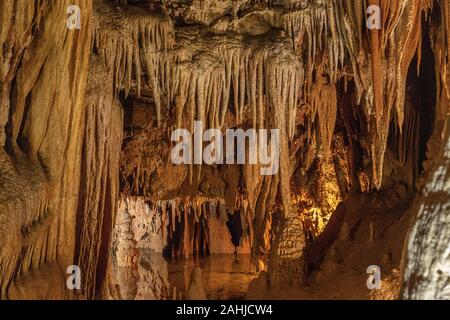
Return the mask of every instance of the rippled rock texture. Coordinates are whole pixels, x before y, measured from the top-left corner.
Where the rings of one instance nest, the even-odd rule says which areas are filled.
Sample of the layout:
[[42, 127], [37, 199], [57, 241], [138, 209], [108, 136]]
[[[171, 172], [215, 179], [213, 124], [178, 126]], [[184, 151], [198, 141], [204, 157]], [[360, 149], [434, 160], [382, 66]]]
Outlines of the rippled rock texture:
[[[404, 298], [448, 298], [448, 204], [448, 127], [450, 88], [450, 6], [447, 0], [327, 0], [74, 0], [36, 0], [32, 6], [26, 0], [1, 0], [0, 13], [0, 298], [133, 298], [142, 294], [142, 283], [123, 288], [117, 283], [131, 283], [138, 278], [136, 269], [114, 279], [113, 264], [138, 268], [137, 248], [147, 248], [173, 259], [221, 253], [251, 253], [254, 259], [268, 259], [264, 284], [273, 288], [297, 287], [315, 275], [317, 279], [328, 275], [316, 271], [351, 266], [358, 261], [353, 254], [380, 240], [376, 255], [393, 269], [387, 276], [403, 279], [401, 294]], [[201, 121], [207, 129], [279, 129], [279, 172], [271, 176], [260, 176], [260, 164], [175, 165], [170, 161], [172, 132], [179, 127], [193, 132], [195, 121]], [[82, 288], [74, 291], [66, 289], [67, 267], [77, 265], [82, 273]], [[366, 23], [375, 12], [366, 13], [369, 6], [380, 8], [379, 28], [368, 28]], [[163, 289], [163, 280], [153, 298], [174, 297], [172, 288]], [[389, 245], [402, 242], [408, 237], [406, 248]], [[80, 24], [69, 27], [73, 18]]]

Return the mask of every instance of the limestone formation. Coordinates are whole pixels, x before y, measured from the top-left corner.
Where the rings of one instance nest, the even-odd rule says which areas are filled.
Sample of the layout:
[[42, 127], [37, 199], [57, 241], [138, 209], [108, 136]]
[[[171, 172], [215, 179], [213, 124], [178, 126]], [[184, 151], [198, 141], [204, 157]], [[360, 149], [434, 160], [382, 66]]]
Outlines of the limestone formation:
[[[449, 298], [449, 195], [450, 3], [444, 0], [101, 0], [36, 0], [34, 6], [23, 0], [1, 0], [0, 11], [0, 299], [36, 298], [47, 299], [204, 299], [215, 296], [202, 285], [213, 277], [206, 257], [227, 254], [239, 265], [239, 254], [248, 254], [265, 266], [250, 287], [249, 297], [266, 298], [281, 292], [288, 298], [335, 295], [380, 298], [436, 299]], [[260, 175], [263, 163], [226, 164], [215, 149], [216, 160], [211, 166], [204, 163], [174, 164], [170, 159], [175, 143], [171, 134], [178, 128], [194, 136], [195, 123], [201, 121], [204, 130], [215, 129], [224, 134], [230, 129], [279, 130], [279, 137], [272, 133], [265, 142], [276, 147], [255, 151], [279, 154], [279, 170], [273, 175]], [[328, 285], [336, 269], [358, 282], [369, 264], [381, 264], [390, 284], [381, 294], [368, 293], [364, 285], [336, 290]], [[66, 269], [74, 264], [82, 270], [82, 288], [75, 293], [66, 288]], [[170, 268], [181, 262], [185, 261], [185, 271], [171, 279]], [[245, 160], [254, 156], [247, 145], [254, 142], [244, 139]], [[198, 143], [202, 153], [208, 141]], [[240, 278], [254, 276], [254, 269]]]

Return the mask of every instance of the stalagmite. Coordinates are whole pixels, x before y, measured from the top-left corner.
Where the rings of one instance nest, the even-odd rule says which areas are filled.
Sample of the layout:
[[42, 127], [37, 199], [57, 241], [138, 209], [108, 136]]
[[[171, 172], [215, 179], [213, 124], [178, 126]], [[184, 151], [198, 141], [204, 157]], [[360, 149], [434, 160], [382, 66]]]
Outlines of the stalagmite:
[[90, 63], [86, 101], [87, 105], [85, 117], [85, 131], [83, 145], [84, 152], [81, 161], [81, 174], [86, 177], [80, 184], [80, 204], [78, 208], [78, 224], [77, 235], [79, 239], [76, 250], [77, 265], [81, 266], [84, 271], [85, 278], [89, 284], [84, 287], [84, 294], [89, 298], [94, 298], [102, 288], [96, 288], [94, 278], [102, 273], [106, 278], [107, 255], [100, 255], [101, 250], [109, 250], [109, 244], [112, 238], [112, 233], [117, 207], [117, 199], [119, 194], [118, 185], [118, 168], [120, 153], [120, 144], [122, 140], [123, 114], [122, 107], [118, 101], [114, 98], [113, 87], [103, 84], [111, 82], [112, 72], [108, 73], [105, 69], [100, 60], [93, 57]]

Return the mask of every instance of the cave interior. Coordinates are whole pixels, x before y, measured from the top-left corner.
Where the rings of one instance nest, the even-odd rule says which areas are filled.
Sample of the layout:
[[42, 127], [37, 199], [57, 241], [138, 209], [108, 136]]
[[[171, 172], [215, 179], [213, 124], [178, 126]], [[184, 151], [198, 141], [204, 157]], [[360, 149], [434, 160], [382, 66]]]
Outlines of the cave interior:
[[[37, 0], [30, 6], [24, 1], [6, 0], [0, 1], [0, 291], [0, 299], [148, 299], [157, 300], [202, 299], [450, 299], [449, 272], [450, 226], [450, 3], [446, 0], [111, 0]], [[183, 128], [204, 157], [214, 142], [213, 162], [173, 163], [173, 151], [178, 142], [172, 133]], [[198, 142], [195, 134], [198, 122], [206, 130], [257, 132], [279, 130], [265, 139], [251, 135], [219, 152], [216, 138]], [[370, 266], [381, 269], [382, 287], [375, 290], [366, 284]], [[80, 287], [68, 289], [68, 270], [75, 265], [81, 272]], [[276, 172], [265, 174], [261, 153], [277, 158]], [[372, 21], [379, 22], [379, 28], [368, 28]], [[369, 9], [379, 7], [381, 15]]]

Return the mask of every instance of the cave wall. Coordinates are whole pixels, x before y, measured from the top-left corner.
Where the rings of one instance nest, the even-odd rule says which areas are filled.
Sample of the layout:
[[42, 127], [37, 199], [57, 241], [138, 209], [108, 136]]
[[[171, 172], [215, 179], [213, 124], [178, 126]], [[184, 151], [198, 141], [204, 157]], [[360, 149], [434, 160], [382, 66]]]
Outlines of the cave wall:
[[81, 8], [80, 30], [66, 27], [68, 16], [67, 8], [75, 3], [64, 1], [37, 1], [31, 6], [24, 1], [3, 1], [0, 5], [2, 10], [1, 29], [2, 61], [1, 76], [1, 133], [2, 139], [1, 160], [1, 241], [4, 245], [0, 257], [2, 298], [66, 298], [71, 296], [65, 285], [67, 267], [74, 264], [80, 266], [85, 284], [81, 297], [91, 298], [101, 292], [109, 259], [109, 249], [118, 196], [118, 163], [122, 134], [122, 110], [113, 90], [111, 73], [95, 57], [91, 58], [94, 26], [92, 1], [79, 1], [75, 4]]
[[[73, 263], [75, 244], [75, 232], [81, 164], [81, 146], [84, 123], [84, 99], [92, 36], [90, 15], [92, 10], [91, 1], [78, 1], [82, 8], [83, 19], [80, 31], [70, 31], [66, 26], [66, 9], [71, 3], [67, 1], [35, 1], [32, 6], [28, 1], [6, 1], [0, 3], [0, 42], [2, 50], [1, 70], [0, 117], [1, 171], [0, 182], [0, 241], [2, 248], [0, 255], [0, 277], [1, 297], [6, 297], [8, 288], [12, 280], [28, 275], [44, 265], [59, 262], [63, 270]], [[42, 294], [30, 288], [29, 295]]]
[[[38, 0], [33, 6], [23, 1], [3, 0], [0, 4], [0, 42], [2, 53], [0, 68], [0, 278], [0, 297], [25, 297], [27, 282], [21, 280], [47, 267], [61, 270], [61, 282], [66, 266], [73, 264], [81, 265], [86, 283], [81, 296], [88, 298], [106, 296], [110, 249], [119, 196], [139, 196], [150, 202], [181, 197], [190, 205], [203, 196], [222, 199], [228, 211], [243, 211], [242, 218], [247, 227], [249, 247], [254, 255], [270, 255], [269, 276], [273, 284], [289, 285], [301, 283], [305, 273], [304, 252], [308, 242], [303, 216], [315, 205], [298, 205], [292, 194], [306, 194], [304, 203], [318, 197], [317, 173], [332, 163], [337, 182], [321, 196], [331, 197], [345, 200], [350, 192], [371, 192], [420, 175], [417, 157], [407, 173], [394, 178], [391, 173], [406, 163], [391, 161], [390, 154], [401, 160], [408, 159], [408, 146], [417, 142], [415, 117], [409, 114], [407, 82], [412, 60], [421, 61], [423, 34], [429, 32], [436, 63], [437, 129], [447, 115], [450, 92], [449, 51], [449, 8], [446, 0], [358, 1], [226, 1], [217, 6], [211, 1], [76, 1], [82, 10], [81, 30], [69, 30], [66, 25], [68, 1]], [[174, 166], [166, 161], [170, 150], [170, 131], [177, 127], [192, 129], [195, 120], [203, 121], [208, 128], [275, 127], [280, 129], [280, 174], [261, 178], [258, 165], [228, 166]], [[368, 4], [379, 4], [384, 12], [381, 30], [366, 30], [365, 9]], [[389, 144], [389, 132], [406, 133], [403, 140], [395, 139]], [[321, 202], [319, 209], [328, 212], [338, 204]], [[187, 212], [178, 207], [171, 213], [174, 219]], [[192, 209], [191, 220], [202, 212]], [[22, 283], [20, 290], [14, 288], [13, 282]], [[64, 295], [62, 288], [56, 294]]]
[[403, 265], [403, 271], [401, 298], [414, 300], [423, 299], [435, 299], [444, 300], [450, 298], [450, 289], [448, 285], [449, 269], [449, 218], [450, 214], [449, 203], [449, 176], [450, 156], [449, 103], [450, 91], [448, 74], [450, 58], [449, 52], [450, 44], [450, 20], [448, 15], [450, 7], [449, 2], [442, 2], [440, 17], [440, 26], [434, 30], [436, 37], [434, 50], [436, 58], [440, 63], [437, 72], [440, 76], [438, 80], [438, 121], [443, 127], [442, 133], [439, 138], [443, 140], [440, 147], [435, 146], [436, 156], [431, 165], [431, 173], [428, 177], [423, 192], [418, 198], [414, 208], [416, 215], [405, 243]]
[[[304, 272], [302, 260], [307, 242], [304, 235], [305, 227], [296, 206], [292, 208], [291, 177], [311, 195], [317, 184], [307, 182], [314, 179], [314, 172], [326, 166], [332, 151], [335, 175], [340, 175], [339, 189], [343, 191], [342, 200], [351, 189], [367, 192], [390, 187], [394, 184], [404, 182], [413, 190], [417, 178], [421, 173], [418, 155], [409, 153], [423, 137], [416, 133], [419, 127], [413, 104], [407, 105], [407, 81], [413, 59], [421, 60], [423, 37], [423, 22], [433, 3], [429, 1], [376, 2], [387, 14], [383, 16], [381, 30], [367, 30], [363, 16], [366, 3], [357, 2], [349, 4], [317, 1], [311, 7], [305, 2], [266, 3], [235, 2], [232, 8], [225, 6], [213, 9], [209, 2], [197, 8], [198, 2], [187, 2], [181, 4], [151, 2], [174, 18], [175, 41], [167, 42], [168, 51], [143, 52], [147, 64], [150, 59], [158, 71], [150, 76], [153, 115], [148, 117], [147, 128], [133, 127], [125, 144], [127, 153], [123, 159], [122, 182], [127, 193], [137, 193], [151, 201], [179, 196], [194, 197], [202, 195], [223, 197], [229, 209], [234, 210], [240, 196], [244, 198], [253, 230], [252, 250], [255, 255], [272, 252], [270, 275], [274, 283], [301, 283]], [[162, 163], [169, 143], [166, 132], [171, 125], [193, 129], [195, 119], [206, 122], [208, 128], [218, 127], [224, 130], [237, 125], [258, 127], [271, 126], [281, 128], [281, 168], [279, 176], [262, 178], [255, 176], [255, 167], [245, 165], [240, 168], [192, 166], [183, 169]], [[333, 134], [340, 130], [344, 137], [344, 146], [335, 146]], [[161, 186], [159, 181], [168, 176], [182, 177], [170, 182], [169, 186]], [[132, 150], [137, 150], [158, 155], [156, 159]], [[162, 130], [154, 133], [154, 123], [160, 123]], [[389, 132], [395, 132], [393, 141], [389, 144]], [[222, 17], [216, 17], [216, 9], [222, 12]], [[242, 40], [254, 39], [244, 46]], [[194, 10], [200, 13], [194, 17], [190, 13]], [[131, 113], [135, 116], [136, 108], [133, 104]], [[162, 34], [172, 34], [164, 28]], [[223, 111], [231, 104], [230, 112]], [[135, 70], [141, 70], [138, 62]], [[339, 152], [348, 154], [339, 157]]]
[[96, 57], [91, 57], [89, 68], [88, 81], [85, 102], [85, 121], [81, 163], [81, 177], [79, 194], [77, 220], [75, 262], [84, 272], [85, 293], [89, 298], [98, 295], [104, 289], [103, 285], [107, 277], [111, 244], [118, 205], [119, 189], [119, 163], [123, 131], [123, 110], [119, 101], [115, 97], [112, 84], [112, 71], [108, 72], [100, 60]]
[[422, 300], [436, 299], [441, 300], [449, 299], [450, 294], [448, 285], [449, 263], [449, 239], [448, 222], [450, 210], [448, 201], [449, 197], [449, 138], [448, 117], [447, 115], [446, 127], [443, 144], [435, 163], [435, 167], [427, 182], [423, 193], [418, 200], [416, 206], [417, 215], [414, 221], [405, 245], [404, 269], [402, 295], [403, 299]]

